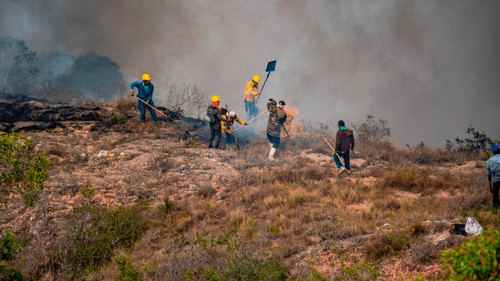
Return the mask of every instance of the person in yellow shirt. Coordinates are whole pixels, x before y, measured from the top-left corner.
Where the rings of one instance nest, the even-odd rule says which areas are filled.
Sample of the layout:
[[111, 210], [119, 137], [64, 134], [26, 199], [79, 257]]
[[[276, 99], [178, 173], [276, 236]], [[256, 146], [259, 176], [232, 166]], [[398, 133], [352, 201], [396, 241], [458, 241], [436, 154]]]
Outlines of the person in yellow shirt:
[[258, 87], [260, 81], [260, 77], [259, 75], [255, 75], [251, 78], [253, 79], [247, 83], [245, 88], [244, 97], [245, 111], [246, 109], [248, 121], [249, 120], [258, 115], [258, 110], [256, 106], [256, 102], [257, 102], [260, 95], [260, 93]]
[[226, 133], [226, 143], [233, 143], [234, 139], [233, 130], [230, 129], [233, 125], [235, 121], [245, 126], [247, 125], [247, 122], [238, 117], [234, 111], [229, 111], [222, 115], [221, 124], [221, 129], [222, 133]]

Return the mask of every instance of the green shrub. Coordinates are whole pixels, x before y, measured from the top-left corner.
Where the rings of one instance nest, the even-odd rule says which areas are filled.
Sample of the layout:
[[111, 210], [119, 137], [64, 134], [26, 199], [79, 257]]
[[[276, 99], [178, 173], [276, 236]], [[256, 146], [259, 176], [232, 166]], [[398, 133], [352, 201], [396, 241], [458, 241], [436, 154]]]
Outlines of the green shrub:
[[26, 279], [23, 275], [20, 270], [13, 268], [7, 268], [3, 274], [3, 277], [1, 274], [1, 280], [4, 281], [26, 281], [29, 279]]
[[33, 206], [44, 186], [44, 182], [48, 176], [49, 170], [51, 163], [44, 153], [37, 153], [33, 151], [32, 140], [30, 137], [22, 137], [20, 134], [12, 133], [10, 134], [0, 134], [0, 195], [10, 194], [14, 192], [18, 192], [22, 194], [25, 200], [26, 206]]
[[15, 254], [19, 252], [25, 246], [26, 242], [25, 240], [19, 241], [12, 232], [8, 232], [0, 239], [0, 280], [4, 281], [10, 280], [14, 281], [15, 280], [23, 281], [28, 280], [22, 275], [21, 271], [14, 267], [8, 265], [9, 261], [13, 260]]
[[82, 190], [81, 191], [82, 196], [85, 198], [90, 199], [95, 195], [95, 191], [90, 184], [86, 184]]
[[237, 259], [230, 262], [228, 267], [223, 276], [224, 280], [264, 280], [273, 281], [286, 280], [289, 275], [288, 271], [281, 266], [278, 262], [271, 260], [263, 261], [259, 259], [255, 258], [244, 258], [242, 259]]
[[376, 263], [366, 263], [360, 262], [349, 266], [345, 265], [342, 265], [342, 278], [339, 280], [357, 280], [361, 281], [368, 280], [376, 280], [379, 275], [378, 269]]
[[310, 275], [306, 280], [309, 281], [327, 281], [328, 279], [328, 278], [323, 276], [315, 270], [312, 270], [311, 274]]
[[500, 277], [500, 234], [498, 230], [490, 228], [477, 237], [472, 238], [471, 240], [461, 245], [460, 249], [447, 251], [443, 251], [441, 260], [443, 268], [446, 272], [450, 280], [498, 280]]
[[122, 122], [120, 121], [124, 120], [125, 117], [126, 116], [120, 113], [113, 112], [112, 115], [113, 119], [117, 121], [118, 122]]
[[136, 270], [133, 266], [126, 258], [122, 257], [118, 257], [115, 261], [118, 267], [120, 274], [118, 278], [118, 281], [138, 281], [142, 280], [142, 279], [138, 270]]
[[202, 279], [203, 277], [203, 280], [212, 281], [217, 281], [221, 280], [214, 269], [206, 269], [208, 270], [204, 270], [201, 274]]
[[7, 232], [4, 237], [0, 240], [0, 256], [1, 260], [9, 261], [13, 259], [14, 254], [20, 251], [23, 247], [25, 243], [26, 242], [20, 241], [22, 242], [18, 241], [14, 234], [11, 232]]
[[101, 206], [88, 204], [75, 209], [68, 224], [70, 244], [67, 255], [57, 262], [69, 265], [68, 269], [73, 275], [80, 272], [93, 272], [99, 269], [99, 267], [111, 260], [114, 250], [120, 247], [128, 248], [132, 246], [149, 227], [151, 223], [144, 214], [144, 206], [124, 207], [119, 207], [116, 209], [111, 209]]

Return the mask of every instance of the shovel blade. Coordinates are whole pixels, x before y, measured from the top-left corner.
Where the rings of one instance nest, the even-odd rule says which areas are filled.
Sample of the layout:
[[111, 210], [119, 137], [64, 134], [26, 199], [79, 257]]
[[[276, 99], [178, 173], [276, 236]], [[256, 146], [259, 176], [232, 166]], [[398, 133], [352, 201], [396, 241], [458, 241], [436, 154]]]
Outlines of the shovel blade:
[[276, 63], [277, 61], [276, 60], [268, 62], [266, 69], [266, 72], [270, 72], [275, 71]]

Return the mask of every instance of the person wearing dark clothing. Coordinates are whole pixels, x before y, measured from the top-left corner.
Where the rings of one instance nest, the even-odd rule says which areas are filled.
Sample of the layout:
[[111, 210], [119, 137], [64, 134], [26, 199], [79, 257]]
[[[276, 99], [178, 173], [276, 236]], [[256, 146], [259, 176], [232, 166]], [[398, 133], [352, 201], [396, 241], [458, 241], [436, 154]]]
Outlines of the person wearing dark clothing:
[[[338, 174], [340, 174], [351, 169], [350, 164], [350, 155], [349, 150], [354, 150], [355, 143], [352, 129], [348, 129], [345, 125], [345, 123], [343, 120], [339, 120], [338, 123], [339, 130], [337, 131], [335, 145], [335, 153], [333, 156], [336, 165], [339, 170]], [[341, 163], [340, 159], [341, 157], [344, 161], [345, 166]]]
[[221, 129], [222, 113], [222, 109], [218, 106], [221, 100], [219, 96], [213, 96], [211, 99], [211, 104], [208, 106], [207, 111], [206, 121], [209, 122], [210, 128], [209, 144], [208, 148], [214, 148], [218, 149], [220, 145], [221, 137]]
[[[137, 98], [142, 99], [138, 101], [138, 106], [140, 113], [140, 122], [145, 124], [146, 119], [145, 117], [146, 109], [148, 109], [150, 113], [151, 118], [155, 123], [158, 121], [155, 110], [152, 107], [155, 107], [154, 102], [152, 98], [154, 90], [154, 86], [151, 82], [151, 76], [147, 72], [142, 75], [142, 81], [136, 81], [131, 83], [130, 88], [130, 95], [134, 97], [134, 88], [137, 88], [138, 90]], [[151, 107], [147, 106], [147, 104], [151, 105]]]
[[491, 192], [493, 197], [493, 207], [500, 207], [499, 195], [500, 185], [500, 149], [498, 144], [492, 145], [491, 151], [493, 154], [493, 156], [487, 160], [487, 175]]
[[284, 109], [285, 102], [281, 100], [278, 105], [274, 99], [269, 99], [269, 103], [267, 105], [269, 112], [269, 117], [266, 131], [268, 139], [269, 140], [271, 149], [268, 156], [269, 160], [275, 160], [274, 156], [278, 147], [279, 147], [281, 134], [281, 129], [286, 121], [287, 115]]

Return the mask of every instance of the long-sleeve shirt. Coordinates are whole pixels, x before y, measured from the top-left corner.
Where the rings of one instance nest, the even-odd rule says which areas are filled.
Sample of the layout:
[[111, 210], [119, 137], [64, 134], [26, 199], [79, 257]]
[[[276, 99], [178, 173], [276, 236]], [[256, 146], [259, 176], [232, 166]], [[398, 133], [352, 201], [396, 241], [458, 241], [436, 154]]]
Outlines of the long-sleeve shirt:
[[500, 182], [500, 154], [496, 154], [489, 159], [487, 161], [487, 174], [488, 180], [494, 183]]
[[137, 97], [147, 102], [151, 101], [153, 95], [154, 87], [153, 83], [150, 82], [148, 86], [144, 85], [143, 81], [135, 81], [130, 84], [130, 91], [133, 91], [135, 87], [136, 89], [137, 87], [138, 91]]
[[259, 91], [258, 90], [258, 84], [256, 83], [252, 80], [250, 80], [246, 85], [244, 95], [244, 99], [245, 101], [254, 102], [256, 101]]
[[225, 129], [230, 129], [230, 125], [231, 127], [234, 123], [234, 121], [236, 121], [242, 125], [246, 123], [243, 120], [237, 116], [234, 118], [229, 117], [229, 119], [226, 115], [222, 115], [221, 126], [222, 131], [223, 133]]
[[279, 138], [280, 138], [281, 134], [281, 127], [282, 129], [284, 123], [286, 122], [287, 116], [286, 112], [281, 108], [273, 105], [269, 106], [268, 105], [269, 113], [269, 117], [267, 126], [266, 133], [274, 137]]
[[355, 144], [354, 140], [353, 131], [352, 130], [345, 127], [342, 127], [337, 131], [335, 145], [335, 150], [338, 152], [349, 152], [349, 148], [350, 149], [354, 150], [354, 146]]

